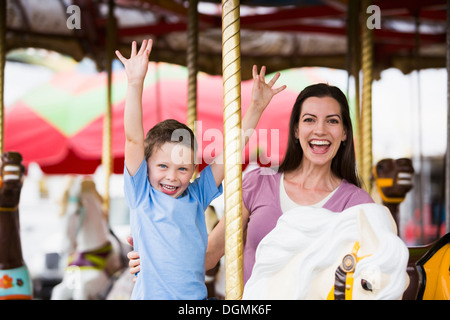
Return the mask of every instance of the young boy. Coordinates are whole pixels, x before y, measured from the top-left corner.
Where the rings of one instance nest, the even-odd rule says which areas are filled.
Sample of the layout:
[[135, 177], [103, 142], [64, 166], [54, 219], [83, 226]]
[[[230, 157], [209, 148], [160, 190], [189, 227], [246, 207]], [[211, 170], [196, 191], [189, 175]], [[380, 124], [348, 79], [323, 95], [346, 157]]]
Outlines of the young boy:
[[[194, 182], [189, 182], [196, 169], [194, 162], [196, 151], [196, 144], [194, 135], [188, 127], [175, 120], [167, 120], [158, 124], [149, 131], [144, 139], [142, 120], [142, 95], [144, 78], [147, 72], [149, 55], [152, 47], [152, 40], [144, 40], [138, 52], [133, 40], [130, 59], [126, 59], [116, 50], [117, 57], [124, 64], [128, 80], [127, 94], [124, 114], [125, 144], [125, 157], [124, 184], [126, 201], [131, 210], [131, 228], [135, 250], [140, 252], [140, 269], [131, 299], [205, 299], [208, 293], [204, 282], [205, 272], [205, 256], [207, 240], [204, 211], [212, 200], [222, 193], [222, 182], [224, 175], [223, 161], [214, 162], [204, 169]], [[266, 85], [264, 78], [265, 69], [258, 75], [255, 65], [253, 71], [254, 84], [252, 94], [252, 101], [242, 121], [242, 130], [254, 129], [262, 113], [274, 95], [283, 90], [285, 86], [275, 89], [271, 89], [278, 78], [279, 73]]]

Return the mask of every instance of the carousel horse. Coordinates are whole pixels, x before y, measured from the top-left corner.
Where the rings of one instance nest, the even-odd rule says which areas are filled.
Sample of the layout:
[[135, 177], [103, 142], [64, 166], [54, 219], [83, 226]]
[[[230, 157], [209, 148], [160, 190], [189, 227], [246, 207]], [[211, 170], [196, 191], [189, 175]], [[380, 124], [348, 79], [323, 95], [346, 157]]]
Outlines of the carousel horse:
[[52, 299], [59, 300], [73, 300], [99, 299], [104, 297], [111, 284], [111, 278], [114, 273], [125, 267], [120, 243], [112, 234], [109, 229], [105, 213], [102, 206], [102, 197], [98, 194], [94, 182], [88, 178], [74, 177], [69, 177], [68, 184], [63, 195], [62, 206], [62, 212], [64, 216], [67, 235], [66, 251], [71, 253], [68, 259], [68, 264], [61, 283], [54, 287], [52, 294]]
[[409, 248], [410, 254], [410, 261], [408, 265], [409, 269], [414, 268], [416, 274], [411, 280], [415, 280], [414, 286], [411, 285], [405, 293], [409, 295], [404, 299], [425, 300], [450, 300], [450, 232], [443, 236], [443, 237], [428, 245]]
[[[409, 253], [409, 259], [407, 269], [408, 274], [410, 278], [410, 283], [403, 295], [403, 300], [415, 300], [450, 299], [450, 234], [446, 234], [444, 237], [428, 245], [408, 247]], [[373, 176], [377, 191], [381, 198], [383, 205], [388, 207], [398, 225], [399, 217], [399, 207], [405, 198], [406, 194], [412, 189], [412, 178], [414, 171], [411, 159], [402, 158], [400, 159], [381, 159], [373, 168]]]
[[25, 169], [22, 163], [22, 157], [19, 153], [13, 152], [5, 152], [1, 158], [0, 187], [0, 300], [31, 300], [33, 295], [31, 278], [27, 267], [23, 259], [19, 226], [19, 203]]
[[378, 204], [364, 204], [349, 208], [340, 213], [335, 213], [323, 208], [301, 207], [289, 210], [280, 217], [275, 228], [263, 238], [257, 249], [255, 263], [251, 276], [244, 288], [243, 299], [324, 299], [333, 300], [356, 299], [400, 299], [409, 281], [406, 271], [408, 251], [402, 240], [398, 237], [395, 223], [387, 208]]
[[378, 194], [380, 195], [383, 205], [387, 207], [391, 212], [398, 227], [399, 225], [399, 204], [404, 200], [406, 195], [413, 187], [412, 181], [414, 173], [414, 170], [411, 159], [405, 158], [398, 159], [382, 159], [374, 166], [372, 172]]
[[403, 296], [403, 300], [450, 300], [450, 233], [447, 234], [430, 244], [419, 246], [408, 247], [409, 253], [409, 259], [407, 267], [407, 271], [410, 278], [410, 283]]

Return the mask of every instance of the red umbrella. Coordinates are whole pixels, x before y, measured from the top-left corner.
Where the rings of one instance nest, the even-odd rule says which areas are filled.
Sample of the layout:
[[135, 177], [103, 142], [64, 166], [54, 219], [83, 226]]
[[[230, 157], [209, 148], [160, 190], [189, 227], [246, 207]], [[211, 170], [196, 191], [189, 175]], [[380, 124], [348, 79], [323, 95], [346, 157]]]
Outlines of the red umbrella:
[[[35, 90], [13, 106], [9, 107], [5, 116], [5, 151], [14, 150], [22, 154], [26, 166], [31, 162], [37, 162], [44, 172], [54, 174], [75, 173], [88, 174], [93, 173], [101, 162], [103, 125], [103, 113], [106, 107], [106, 74], [83, 73], [75, 67], [73, 70], [56, 74], [50, 82]], [[159, 63], [156, 71], [156, 65], [151, 62], [144, 89], [143, 104], [144, 131], [146, 131], [163, 119], [173, 118], [186, 123], [187, 92], [187, 68]], [[259, 122], [256, 133], [247, 147], [246, 160], [259, 149], [260, 161], [263, 165], [273, 165], [282, 160], [286, 145], [289, 115], [298, 92], [287, 89], [274, 98]], [[222, 78], [199, 73], [198, 80], [197, 138], [203, 158], [200, 164], [200, 170], [210, 161], [209, 155], [215, 151], [221, 151], [223, 122], [222, 87]], [[124, 162], [124, 144], [123, 111], [125, 102], [126, 78], [123, 69], [113, 73], [112, 148], [115, 173], [122, 173]], [[244, 113], [251, 98], [252, 81], [243, 81], [242, 86], [242, 108]], [[300, 76], [296, 85], [304, 82]], [[156, 81], [155, 73], [162, 76]], [[278, 82], [283, 85], [283, 75]]]

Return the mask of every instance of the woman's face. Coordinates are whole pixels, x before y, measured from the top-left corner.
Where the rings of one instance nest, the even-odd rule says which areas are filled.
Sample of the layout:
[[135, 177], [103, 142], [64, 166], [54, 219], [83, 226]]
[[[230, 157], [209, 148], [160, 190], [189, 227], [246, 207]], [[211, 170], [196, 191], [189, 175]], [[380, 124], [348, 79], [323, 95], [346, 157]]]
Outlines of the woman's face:
[[333, 97], [309, 97], [303, 103], [297, 129], [295, 133], [296, 137], [299, 141], [303, 151], [304, 157], [301, 161], [309, 161], [315, 165], [327, 165], [331, 167], [331, 163], [339, 148], [341, 143], [346, 140], [347, 136], [343, 124], [341, 113], [341, 108], [338, 102]]

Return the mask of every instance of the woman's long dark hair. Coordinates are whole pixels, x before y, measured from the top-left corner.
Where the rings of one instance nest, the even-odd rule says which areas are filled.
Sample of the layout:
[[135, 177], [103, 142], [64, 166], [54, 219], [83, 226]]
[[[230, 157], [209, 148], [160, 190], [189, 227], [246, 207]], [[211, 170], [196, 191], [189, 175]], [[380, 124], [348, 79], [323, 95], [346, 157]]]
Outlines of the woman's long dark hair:
[[289, 132], [287, 150], [283, 161], [279, 168], [278, 172], [289, 172], [298, 168], [303, 158], [303, 151], [298, 140], [295, 136], [295, 132], [298, 126], [303, 102], [310, 97], [330, 97], [335, 99], [339, 104], [341, 108], [341, 113], [343, 124], [347, 137], [346, 141], [342, 142], [335, 156], [332, 161], [331, 168], [332, 172], [338, 177], [347, 181], [361, 188], [361, 181], [357, 173], [352, 127], [348, 102], [343, 92], [337, 87], [322, 83], [308, 86], [298, 95], [291, 114], [289, 126]]

